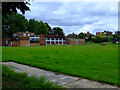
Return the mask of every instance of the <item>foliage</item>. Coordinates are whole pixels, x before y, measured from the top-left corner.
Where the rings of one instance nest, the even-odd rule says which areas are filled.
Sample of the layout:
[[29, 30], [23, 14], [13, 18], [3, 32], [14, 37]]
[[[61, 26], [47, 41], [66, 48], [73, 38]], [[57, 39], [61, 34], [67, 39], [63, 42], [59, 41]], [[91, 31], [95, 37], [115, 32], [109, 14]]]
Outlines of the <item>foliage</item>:
[[38, 29], [38, 22], [34, 19], [30, 19], [28, 23], [28, 30], [29, 32], [33, 32], [37, 33]]
[[85, 35], [82, 31], [78, 36], [78, 38], [84, 39], [86, 35], [86, 33]]
[[35, 20], [36, 19], [30, 19], [29, 21], [26, 19], [25, 18], [22, 14], [10, 14], [8, 17], [8, 19], [4, 18], [4, 15], [3, 17], [2, 21], [3, 19], [2, 30], [3, 30], [2, 35], [4, 37], [12, 37], [13, 32], [23, 32], [27, 31], [32, 32], [36, 32], [34, 33], [38, 35], [41, 34], [46, 34], [44, 35], [48, 34], [48, 28], [46, 24], [41, 21], [40, 22]]
[[113, 38], [113, 36], [107, 36], [107, 38], [108, 42], [112, 42]]
[[30, 32], [34, 32], [36, 35], [43, 34], [45, 35], [48, 34], [48, 28], [46, 24], [41, 21], [40, 22], [35, 20], [36, 19], [31, 19], [29, 20], [28, 31]]
[[107, 36], [103, 35], [105, 36], [98, 35], [92, 40], [96, 43], [107, 42], [112, 42], [113, 38], [113, 36]]
[[41, 34], [47, 35], [48, 33], [48, 28], [46, 24], [41, 21], [39, 22], [38, 23], [38, 35]]
[[26, 18], [25, 20], [25, 17], [23, 15], [19, 14], [11, 14], [7, 17], [9, 18], [7, 19], [3, 16], [2, 22], [3, 21], [2, 27], [3, 29], [2, 28], [3, 32], [3, 37], [10, 36], [8, 37], [12, 37], [12, 33], [15, 32], [19, 32], [23, 31], [23, 32], [27, 30], [28, 22]]
[[52, 33], [51, 29], [52, 30], [48, 23], [45, 23], [48, 28], [48, 35], [51, 35], [51, 31]]
[[19, 9], [24, 15], [25, 11], [30, 11], [29, 7], [26, 5], [30, 5], [28, 2], [23, 0], [25, 2], [2, 2], [2, 15], [6, 17], [8, 17], [6, 16], [12, 13], [16, 13], [15, 14], [17, 13], [17, 9]]
[[100, 45], [96, 43], [92, 43], [92, 44], [79, 45], [57, 45], [51, 46], [53, 45], [43, 46], [33, 46], [25, 47], [27, 46], [19, 47], [2, 47], [2, 59], [3, 61], [7, 61], [11, 60], [18, 63], [25, 64], [36, 67], [41, 68], [48, 70], [54, 71], [67, 74], [81, 77], [108, 83], [117, 85], [118, 83], [118, 44], [107, 44], [104, 46], [98, 46]]
[[54, 85], [52, 84], [54, 83], [49, 82], [45, 82], [45, 78], [42, 77], [38, 78], [33, 77], [35, 76], [29, 77], [28, 76], [26, 73], [17, 73], [5, 66], [3, 66], [2, 69], [3, 70], [2, 75], [2, 88], [5, 89], [10, 88], [8, 89], [12, 88], [16, 89], [14, 88], [20, 88], [18, 89], [23, 88], [30, 88], [28, 89], [33, 88], [62, 88], [60, 86]]
[[57, 35], [64, 36], [65, 35], [62, 28], [58, 27], [54, 27], [53, 30], [54, 30], [53, 35], [59, 34]]
[[118, 34], [114, 34], [113, 37], [114, 38], [119, 38], [119, 35]]

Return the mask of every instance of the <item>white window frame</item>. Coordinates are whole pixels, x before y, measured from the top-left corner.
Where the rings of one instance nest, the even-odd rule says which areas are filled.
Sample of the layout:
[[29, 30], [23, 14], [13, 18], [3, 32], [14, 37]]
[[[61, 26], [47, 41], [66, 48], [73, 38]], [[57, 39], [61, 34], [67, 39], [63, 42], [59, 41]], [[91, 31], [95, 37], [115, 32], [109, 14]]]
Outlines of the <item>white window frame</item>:
[[26, 33], [24, 33], [23, 36], [26, 37]]

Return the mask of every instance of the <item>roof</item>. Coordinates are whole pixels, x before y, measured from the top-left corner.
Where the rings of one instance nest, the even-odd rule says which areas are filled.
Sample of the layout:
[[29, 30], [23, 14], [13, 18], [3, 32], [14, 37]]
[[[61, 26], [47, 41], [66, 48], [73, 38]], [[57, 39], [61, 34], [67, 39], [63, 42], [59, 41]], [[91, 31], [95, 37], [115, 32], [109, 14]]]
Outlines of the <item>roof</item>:
[[64, 36], [52, 35], [41, 35], [41, 37], [50, 37], [61, 38], [66, 38], [68, 36]]

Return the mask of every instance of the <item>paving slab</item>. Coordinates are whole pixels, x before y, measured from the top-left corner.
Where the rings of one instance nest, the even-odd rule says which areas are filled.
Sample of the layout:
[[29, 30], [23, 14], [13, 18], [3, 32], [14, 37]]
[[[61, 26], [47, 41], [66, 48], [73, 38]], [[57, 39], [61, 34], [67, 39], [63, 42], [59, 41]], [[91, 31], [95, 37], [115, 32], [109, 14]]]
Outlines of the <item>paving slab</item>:
[[32, 67], [25, 65], [20, 64], [13, 62], [0, 62], [0, 64], [8, 66], [10, 68], [16, 72], [23, 73], [27, 73], [29, 77], [30, 76], [34, 76], [38, 78], [42, 76], [44, 76], [46, 79], [46, 81], [50, 81], [56, 84], [56, 82], [59, 86], [60, 85], [64, 87], [71, 88], [114, 88], [114, 89], [119, 87], [115, 87], [115, 86], [104, 83], [101, 83], [96, 81], [92, 81], [87, 79], [83, 79], [79, 77], [75, 77], [61, 74], [57, 74], [54, 72], [41, 69], [33, 67]]

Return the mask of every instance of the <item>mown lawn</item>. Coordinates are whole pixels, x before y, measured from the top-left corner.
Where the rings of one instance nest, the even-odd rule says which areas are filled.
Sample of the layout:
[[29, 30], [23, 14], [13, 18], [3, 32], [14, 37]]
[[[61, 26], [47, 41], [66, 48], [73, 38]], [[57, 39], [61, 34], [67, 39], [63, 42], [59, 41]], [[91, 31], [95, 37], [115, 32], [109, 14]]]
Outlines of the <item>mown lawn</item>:
[[3, 66], [2, 69], [3, 69], [2, 76], [2, 87], [3, 89], [14, 88], [15, 89], [16, 88], [21, 89], [19, 88], [24, 89], [26, 88], [26, 90], [32, 88], [61, 88], [61, 86], [54, 85], [53, 83], [49, 82], [45, 82], [45, 78], [44, 77], [38, 78], [36, 78], [32, 76], [33, 77], [27, 77], [29, 76], [25, 73], [17, 73], [5, 66]]
[[67, 74], [72, 75], [78, 76], [84, 78], [88, 78], [88, 79], [100, 81], [105, 82], [116, 85], [118, 85], [118, 44], [109, 44], [102, 46], [97, 45], [99, 44], [89, 44], [85, 45], [78, 46], [74, 45], [59, 45], [45, 46], [41, 46], [17, 47], [3, 47], [2, 50], [2, 60], [5, 61], [12, 61], [37, 67], [42, 68], [49, 70]]

